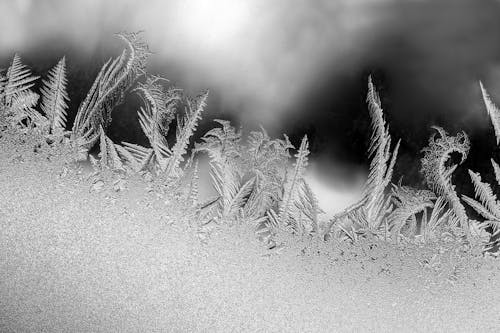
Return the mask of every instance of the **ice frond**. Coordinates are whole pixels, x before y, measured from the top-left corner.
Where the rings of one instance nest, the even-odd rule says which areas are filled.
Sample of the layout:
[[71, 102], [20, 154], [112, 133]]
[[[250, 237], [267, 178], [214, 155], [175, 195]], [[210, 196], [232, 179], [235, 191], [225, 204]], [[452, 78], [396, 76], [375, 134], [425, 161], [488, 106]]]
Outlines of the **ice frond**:
[[[475, 196], [478, 201], [466, 196], [462, 196], [462, 199], [478, 213], [487, 220], [482, 223], [486, 225], [490, 224], [494, 231], [491, 236], [490, 243], [487, 247], [487, 251], [496, 248], [498, 251], [498, 227], [500, 224], [500, 206], [496, 196], [493, 192], [489, 184], [481, 181], [480, 175], [469, 170], [469, 172], [475, 191]], [[489, 95], [481, 82], [479, 82], [486, 109], [493, 125], [497, 144], [500, 144], [500, 110], [492, 101]], [[497, 183], [500, 186], [500, 166], [491, 158], [491, 162]]]
[[368, 157], [372, 158], [368, 180], [365, 191], [368, 193], [374, 191], [378, 192], [383, 191], [390, 181], [392, 177], [393, 167], [389, 167], [395, 163], [390, 160], [396, 156], [399, 146], [399, 141], [393, 153], [390, 152], [391, 138], [383, 116], [383, 110], [380, 103], [380, 98], [377, 92], [370, 76], [368, 83], [368, 90], [367, 101], [371, 119], [372, 131], [368, 153]]
[[255, 167], [262, 169], [268, 169], [262, 166], [263, 164], [271, 166], [278, 163], [281, 167], [290, 156], [289, 150], [294, 148], [290, 142], [288, 137], [284, 134], [284, 139], [277, 139], [271, 140], [264, 128], [261, 127], [261, 131], [255, 131], [251, 132], [247, 140], [247, 148], [250, 163]]
[[[303, 181], [306, 168], [308, 164], [308, 157], [309, 153], [307, 136], [304, 136], [301, 142], [301, 144], [296, 155], [296, 161], [293, 168], [291, 177], [289, 181], [285, 186], [284, 190], [283, 199], [280, 206], [278, 217], [281, 224], [286, 227], [290, 226], [294, 226], [299, 218], [296, 213], [297, 213], [295, 203], [299, 196], [301, 188], [301, 182]], [[294, 231], [298, 231], [296, 227], [293, 227]]]
[[256, 217], [261, 217], [265, 215], [268, 210], [275, 206], [282, 200], [283, 194], [283, 186], [286, 176], [286, 168], [290, 155], [289, 151], [293, 146], [286, 135], [281, 139], [271, 139], [262, 127], [260, 131], [251, 132], [247, 141], [245, 160], [244, 162], [248, 167], [250, 171], [256, 178], [255, 188], [251, 195], [246, 206], [248, 209], [247, 214]]
[[495, 159], [491, 159], [491, 163], [494, 170], [496, 180], [498, 185], [500, 185], [500, 166], [493, 160]]
[[497, 145], [500, 144], [500, 111], [496, 105], [494, 104], [485, 88], [482, 83], [481, 81], [479, 82], [484, 104], [485, 102], [486, 109], [493, 125], [497, 143]]
[[364, 194], [368, 199], [364, 207], [368, 230], [375, 233], [381, 225], [384, 217], [389, 209], [389, 199], [385, 193], [385, 191], [391, 180], [394, 167], [399, 149], [400, 140], [391, 153], [391, 137], [387, 126], [383, 116], [383, 110], [381, 106], [380, 98], [377, 92], [370, 76], [368, 80], [368, 88], [367, 101], [370, 115], [372, 122], [372, 133], [367, 156], [371, 157], [370, 169], [367, 181], [365, 185]]
[[[255, 174], [248, 173], [251, 168], [245, 163], [246, 149], [240, 144], [241, 140], [241, 131], [237, 131], [228, 121], [216, 119], [215, 121], [223, 126], [214, 128], [207, 132], [202, 139], [202, 143], [196, 145], [195, 152], [204, 151], [209, 155], [211, 161], [213, 184], [222, 199], [220, 203], [221, 207], [221, 214], [224, 218], [235, 217], [239, 216], [249, 220], [254, 220], [258, 217], [256, 211], [263, 207], [263, 202], [256, 203], [257, 190], [262, 184], [262, 179]], [[247, 178], [247, 182], [242, 180]]]
[[489, 184], [481, 181], [481, 177], [479, 173], [475, 173], [469, 170], [469, 173], [474, 186], [475, 194], [476, 196], [484, 206], [496, 216], [500, 217], [500, 208], [499, 203], [496, 196], [493, 192]]
[[242, 215], [240, 211], [244, 209], [256, 183], [256, 177], [252, 177], [245, 182], [243, 180], [245, 175], [240, 158], [243, 150], [239, 144], [241, 140], [241, 133], [234, 128], [229, 121], [216, 119], [215, 122], [223, 126], [211, 129], [201, 138], [202, 142], [195, 145], [193, 155], [199, 152], [206, 152], [210, 159], [210, 172], [212, 180], [212, 184], [220, 197], [219, 206], [219, 215], [224, 219], [236, 218]]
[[488, 220], [493, 220], [500, 221], [500, 204], [497, 200], [496, 196], [493, 192], [489, 184], [481, 181], [481, 177], [479, 173], [475, 173], [469, 169], [469, 173], [473, 184], [474, 185], [475, 195], [479, 200], [479, 202], [466, 196], [462, 196], [463, 200], [471, 206], [478, 213]]
[[17, 126], [26, 127], [30, 127], [34, 125], [40, 128], [46, 127], [48, 122], [46, 118], [35, 109], [39, 99], [39, 95], [30, 90], [25, 90], [14, 95], [11, 101], [10, 107], [7, 108], [6, 114], [12, 125]]
[[69, 99], [66, 89], [67, 82], [66, 75], [66, 66], [65, 57], [63, 57], [54, 68], [49, 71], [47, 80], [42, 80], [43, 86], [41, 89], [42, 99], [41, 108], [49, 120], [50, 124], [50, 130], [53, 132], [60, 131], [64, 131], [66, 127], [68, 103]]
[[130, 167], [133, 171], [138, 172], [141, 170], [141, 165], [138, 159], [127, 149], [123, 146], [119, 144], [115, 144], [115, 147], [119, 156], [122, 160], [124, 164]]
[[166, 89], [160, 82], [169, 80], [159, 77], [153, 76], [149, 76], [146, 81], [146, 83], [138, 83], [138, 86], [135, 90], [143, 100], [145, 108], [141, 114], [141, 127], [148, 138], [153, 142], [156, 135], [166, 137], [168, 133], [170, 123], [174, 119], [178, 106], [182, 99], [182, 90], [178, 88], [173, 87]]
[[181, 171], [179, 167], [185, 158], [183, 157], [187, 150], [190, 140], [196, 129], [202, 113], [204, 111], [209, 92], [207, 90], [194, 99], [188, 98], [185, 114], [177, 118], [177, 125], [176, 142], [171, 151], [171, 155], [166, 162], [166, 166], [164, 170], [163, 175], [168, 178], [171, 177], [177, 177], [180, 175]]
[[272, 224], [277, 223], [275, 219], [277, 218], [275, 213], [271, 209], [266, 215], [256, 219], [254, 222], [255, 228], [254, 228], [257, 239], [264, 244], [270, 249], [275, 248], [276, 244], [273, 238], [275, 234], [275, 230]]
[[28, 90], [17, 94], [12, 100], [11, 106], [7, 109], [7, 114], [13, 116], [22, 113], [26, 110], [34, 110], [38, 102], [40, 96], [32, 91]]
[[182, 90], [175, 88], [166, 89], [159, 82], [168, 80], [160, 77], [151, 76], [147, 78], [146, 83], [139, 83], [135, 90], [143, 100], [145, 107], [141, 107], [139, 114], [140, 125], [144, 133], [148, 139], [155, 154], [156, 167], [160, 170], [164, 170], [168, 158], [171, 154], [166, 138], [171, 121], [174, 119], [177, 108], [182, 99]]
[[72, 131], [73, 140], [83, 147], [82, 148], [88, 150], [96, 143], [99, 138], [99, 125], [106, 131], [111, 121], [111, 113], [115, 106], [119, 105], [123, 102], [125, 93], [133, 84], [139, 76], [143, 74], [146, 66], [146, 60], [150, 53], [147, 45], [141, 38], [140, 33], [120, 33], [116, 35], [123, 40], [127, 45], [127, 49], [118, 57], [112, 61], [110, 60], [104, 64], [85, 99], [79, 107], [75, 120]]
[[420, 190], [412, 188], [412, 187], [393, 184], [392, 193], [392, 197], [396, 207], [400, 207], [411, 206], [417, 205], [425, 203], [430, 203], [434, 200], [437, 199], [435, 194], [433, 192], [426, 190]]
[[368, 178], [365, 183], [362, 198], [357, 202], [334, 216], [327, 225], [324, 234], [326, 240], [331, 233], [331, 228], [339, 222], [346, 218], [355, 221], [360, 230], [355, 231], [359, 233], [372, 234], [379, 234], [381, 228], [384, 224], [385, 219], [392, 209], [391, 196], [386, 190], [391, 181], [394, 167], [396, 160], [400, 144], [400, 139], [391, 152], [391, 137], [385, 121], [381, 104], [380, 98], [372, 81], [371, 75], [368, 80], [368, 91], [366, 100], [368, 105], [372, 132], [368, 151], [368, 155], [371, 159]]
[[216, 127], [208, 131], [201, 139], [203, 142], [195, 145], [194, 153], [203, 151], [207, 153], [211, 160], [216, 163], [227, 163], [227, 161], [232, 160], [240, 156], [239, 145], [241, 138], [241, 132], [237, 131], [234, 127], [230, 125], [230, 122], [225, 120], [215, 119], [214, 121], [223, 126], [221, 127]]
[[427, 211], [424, 210], [422, 217], [421, 232], [422, 236], [426, 242], [436, 237], [436, 230], [439, 225], [444, 225], [446, 221], [450, 218], [451, 210], [447, 209], [446, 199], [440, 195], [436, 200], [432, 209], [430, 217], [428, 217]]
[[34, 86], [34, 82], [40, 77], [36, 76], [33, 76], [30, 70], [23, 64], [22, 64], [20, 56], [16, 53], [12, 61], [11, 65], [8, 69], [6, 77], [6, 82], [4, 86], [4, 99], [3, 103], [7, 106], [10, 106], [15, 95], [27, 91]]
[[307, 233], [311, 233], [317, 235], [319, 231], [319, 215], [325, 213], [320, 207], [316, 196], [306, 181], [302, 179], [301, 184], [300, 195], [298, 196], [298, 200], [294, 203], [297, 209], [304, 214], [305, 224], [302, 226]]
[[410, 221], [415, 221], [415, 215], [423, 211], [427, 208], [432, 208], [434, 205], [433, 200], [437, 199], [435, 195], [432, 191], [414, 189], [410, 187], [393, 184], [392, 194], [393, 202], [396, 207], [391, 213], [388, 218], [388, 224], [391, 231], [393, 241], [397, 241], [402, 228]]
[[[245, 145], [241, 145], [241, 131], [235, 129], [227, 120], [214, 120], [222, 126], [213, 128], [202, 137], [202, 142], [195, 145], [194, 153], [206, 152], [210, 158], [212, 164], [227, 174], [227, 179], [220, 177], [214, 186], [223, 190], [226, 183], [241, 183], [242, 179], [254, 179], [252, 188], [244, 205], [241, 217], [250, 222], [258, 220], [266, 216], [267, 211], [273, 208], [280, 202], [283, 195], [283, 186], [289, 154], [288, 150], [293, 147], [286, 136], [284, 140], [277, 139], [271, 140], [265, 130], [251, 132]], [[228, 192], [230, 191], [220, 192], [222, 197], [235, 195]]]
[[100, 160], [100, 164], [101, 168], [106, 167], [112, 170], [124, 170], [123, 164], [121, 160], [113, 142], [109, 137], [107, 137], [102, 127], [100, 127], [100, 154], [99, 152]]
[[488, 220], [500, 220], [500, 217], [498, 217], [494, 215], [489, 211], [487, 207], [476, 200], [473, 199], [465, 195], [462, 195], [462, 200], [464, 201], [470, 206], [479, 214], [483, 217]]
[[218, 163], [214, 161], [210, 163], [210, 174], [212, 179], [212, 183], [221, 200], [219, 202], [219, 216], [223, 219], [231, 219], [236, 217], [240, 213], [240, 209], [243, 209], [254, 186], [255, 178], [253, 178], [243, 183], [237, 169], [230, 161], [224, 164]]
[[151, 161], [154, 157], [154, 152], [152, 148], [148, 148], [135, 144], [124, 142], [122, 142], [122, 145], [115, 145], [118, 152], [120, 156], [134, 171], [138, 172], [142, 171], [147, 170], [151, 163]]
[[455, 136], [449, 136], [443, 128], [432, 126], [438, 133], [440, 137], [436, 139], [435, 133], [430, 137], [428, 146], [422, 150], [424, 156], [421, 161], [421, 172], [425, 179], [428, 186], [434, 191], [440, 194], [447, 194], [451, 189], [451, 173], [455, 170], [456, 165], [447, 168], [446, 163], [450, 158], [452, 153], [459, 153], [461, 156], [461, 163], [466, 160], [470, 147], [470, 143], [468, 137], [464, 132], [459, 133]]
[[243, 209], [247, 201], [249, 196], [253, 189], [255, 182], [255, 177], [250, 179], [244, 183], [240, 186], [235, 194], [227, 204], [223, 213], [224, 217], [234, 216], [240, 213], [240, 209]]
[[463, 163], [467, 157], [470, 147], [470, 143], [468, 137], [464, 132], [459, 133], [455, 136], [448, 136], [445, 130], [440, 127], [433, 127], [439, 134], [439, 138], [435, 138], [435, 134], [430, 137], [428, 146], [422, 150], [424, 152], [424, 156], [421, 161], [421, 170], [426, 182], [431, 189], [438, 194], [445, 197], [452, 209], [454, 221], [460, 223], [467, 236], [470, 237], [468, 218], [464, 208], [455, 190], [455, 186], [452, 183], [452, 174], [458, 165], [447, 167], [446, 163], [450, 158], [452, 153], [459, 153], [462, 158], [460, 163]]
[[197, 159], [194, 165], [188, 192], [187, 199], [188, 203], [193, 207], [194, 207], [198, 204], [199, 192], [199, 164]]
[[364, 198], [357, 202], [347, 207], [340, 212], [336, 213], [329, 221], [325, 227], [323, 234], [323, 238], [325, 241], [330, 239], [332, 235], [332, 228], [337, 225], [338, 226], [341, 221], [347, 218], [350, 218], [357, 214], [356, 212], [362, 211], [363, 207], [367, 201], [367, 197]]
[[254, 190], [252, 191], [245, 207], [245, 215], [250, 219], [258, 218], [264, 216], [268, 210], [274, 207], [281, 200], [283, 183], [278, 179], [280, 179], [278, 174], [275, 178], [268, 177], [258, 170], [255, 170], [255, 181]]
[[385, 147], [390, 140], [390, 135], [383, 116], [383, 110], [381, 104], [380, 98], [372, 81], [371, 75], [368, 79], [368, 89], [367, 100], [370, 116], [372, 120], [371, 124], [372, 128], [372, 133], [369, 147], [368, 152], [368, 156], [371, 157], [375, 152], [380, 151], [379, 147], [381, 146]]
[[225, 210], [231, 200], [235, 195], [239, 186], [239, 178], [235, 171], [230, 165], [222, 165], [215, 162], [210, 164], [210, 175], [212, 180], [212, 184], [214, 187], [221, 200], [219, 204], [220, 209], [219, 210], [220, 215], [223, 215]]

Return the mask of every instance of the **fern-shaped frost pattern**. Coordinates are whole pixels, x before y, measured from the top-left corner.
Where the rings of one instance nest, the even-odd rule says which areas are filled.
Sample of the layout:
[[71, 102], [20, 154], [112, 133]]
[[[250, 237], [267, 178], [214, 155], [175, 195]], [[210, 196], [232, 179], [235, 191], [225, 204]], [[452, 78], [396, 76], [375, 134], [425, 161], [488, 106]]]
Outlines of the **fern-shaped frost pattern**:
[[292, 227], [292, 230], [296, 232], [301, 229], [301, 225], [297, 223], [300, 220], [299, 213], [295, 205], [296, 200], [300, 200], [301, 190], [301, 184], [304, 179], [305, 173], [308, 163], [308, 157], [309, 153], [307, 136], [304, 136], [301, 142], [301, 144], [296, 155], [295, 154], [296, 160], [289, 182], [285, 186], [283, 198], [279, 211], [278, 219], [286, 227]]
[[454, 224], [460, 224], [466, 236], [470, 237], [469, 221], [465, 209], [460, 200], [455, 190], [455, 186], [452, 182], [452, 175], [457, 166], [447, 167], [446, 163], [450, 158], [452, 153], [459, 153], [462, 158], [460, 164], [464, 162], [467, 157], [470, 147], [470, 143], [468, 137], [464, 132], [459, 133], [455, 136], [448, 136], [445, 130], [440, 127], [433, 127], [439, 134], [438, 139], [434, 134], [430, 137], [428, 147], [423, 149], [424, 155], [421, 162], [421, 171], [429, 187], [436, 193], [445, 197], [450, 205], [455, 219]]
[[416, 223], [415, 215], [421, 212], [425, 212], [426, 208], [432, 208], [434, 205], [433, 200], [437, 199], [433, 192], [425, 190], [417, 190], [407, 186], [393, 185], [392, 195], [393, 201], [396, 207], [391, 213], [388, 218], [388, 224], [391, 229], [392, 239], [397, 241], [401, 230], [407, 222]]
[[139, 115], [139, 119], [142, 130], [148, 139], [155, 155], [156, 167], [160, 170], [165, 170], [167, 159], [172, 155], [166, 139], [170, 123], [175, 118], [176, 109], [182, 98], [180, 89], [175, 88], [171, 88], [167, 90], [159, 83], [163, 80], [167, 80], [160, 77], [150, 76], [147, 80], [145, 84], [139, 83], [135, 90], [142, 98], [145, 106], [140, 108]]
[[124, 94], [132, 85], [139, 76], [144, 73], [147, 58], [150, 53], [147, 45], [141, 38], [139, 33], [120, 33], [116, 35], [123, 40], [127, 45], [128, 49], [124, 50], [122, 54], [113, 61], [109, 60], [104, 65], [98, 75], [85, 99], [80, 106], [72, 129], [73, 135], [73, 140], [81, 147], [88, 150], [94, 145], [99, 138], [99, 127], [102, 126], [105, 132], [111, 121], [111, 113], [114, 107], [122, 103], [124, 99]]
[[368, 88], [367, 101], [370, 115], [372, 122], [372, 134], [368, 151], [368, 154], [371, 159], [369, 175], [365, 185], [364, 196], [368, 197], [364, 208], [364, 212], [368, 230], [373, 233], [377, 232], [390, 208], [390, 196], [384, 193], [391, 180], [394, 167], [399, 149], [400, 141], [396, 144], [396, 146], [391, 153], [391, 138], [388, 127], [383, 116], [383, 111], [380, 99], [370, 76], [368, 80]]
[[8, 106], [12, 105], [12, 100], [16, 95], [27, 91], [34, 86], [34, 82], [40, 77], [36, 76], [33, 76], [31, 72], [22, 62], [20, 56], [16, 53], [12, 61], [11, 65], [8, 69], [6, 77], [6, 82], [4, 86], [4, 94], [3, 92], [4, 99], [3, 103]]
[[166, 167], [163, 175], [167, 177], [178, 177], [180, 173], [179, 166], [184, 160], [184, 156], [186, 153], [190, 140], [196, 129], [202, 114], [205, 108], [209, 92], [207, 91], [194, 99], [188, 98], [185, 116], [177, 118], [177, 124], [178, 126], [175, 145], [173, 146], [171, 156], [168, 158]]
[[51, 69], [46, 80], [42, 80], [44, 86], [41, 88], [42, 98], [41, 109], [49, 119], [50, 125], [51, 132], [62, 131], [66, 129], [68, 103], [69, 99], [66, 89], [67, 84], [66, 73], [66, 66], [65, 57], [63, 57], [53, 69]]
[[494, 104], [485, 88], [482, 83], [481, 81], [480, 83], [480, 87], [482, 94], [483, 100], [485, 104], [488, 115], [489, 115], [494, 128], [497, 144], [497, 145], [500, 144], [500, 111], [496, 105]]

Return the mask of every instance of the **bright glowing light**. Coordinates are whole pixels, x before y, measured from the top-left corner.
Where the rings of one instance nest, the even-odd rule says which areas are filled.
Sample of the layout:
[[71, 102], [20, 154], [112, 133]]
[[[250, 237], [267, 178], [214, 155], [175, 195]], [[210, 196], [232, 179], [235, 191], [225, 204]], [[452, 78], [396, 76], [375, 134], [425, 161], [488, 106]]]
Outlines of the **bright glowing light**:
[[180, 24], [184, 27], [185, 31], [201, 43], [207, 45], [218, 45], [227, 43], [231, 43], [231, 39], [237, 35], [247, 23], [249, 15], [248, 10], [249, 9], [245, 1], [237, 0], [186, 0], [182, 2], [180, 9], [182, 20]]

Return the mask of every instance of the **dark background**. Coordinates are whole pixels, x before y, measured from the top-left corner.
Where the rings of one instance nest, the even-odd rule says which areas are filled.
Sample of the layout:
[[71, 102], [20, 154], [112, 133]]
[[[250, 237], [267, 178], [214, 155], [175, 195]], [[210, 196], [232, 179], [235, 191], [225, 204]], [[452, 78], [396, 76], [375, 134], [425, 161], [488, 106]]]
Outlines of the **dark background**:
[[[113, 36], [113, 32], [144, 27], [153, 52], [148, 71], [169, 78], [171, 82], [193, 94], [205, 87], [210, 89], [209, 105], [199, 129], [197, 137], [213, 126], [212, 118], [229, 119], [248, 130], [255, 130], [260, 122], [274, 137], [287, 132], [297, 147], [303, 134], [309, 135], [313, 159], [326, 174], [331, 169], [334, 176], [349, 179], [352, 171], [369, 167], [366, 152], [369, 136], [370, 120], [365, 101], [368, 74], [372, 74], [380, 94], [394, 143], [401, 137], [401, 146], [394, 180], [403, 176], [404, 183], [421, 187], [420, 167], [421, 149], [426, 146], [432, 125], [443, 126], [451, 135], [463, 129], [470, 137], [472, 146], [468, 161], [457, 170], [456, 181], [459, 191], [471, 195], [472, 189], [467, 173], [468, 168], [481, 172], [486, 180], [494, 180], [489, 159], [498, 156], [493, 130], [481, 99], [478, 81], [482, 80], [495, 101], [500, 102], [500, 2], [492, 0], [380, 1], [356, 1], [356, 5], [347, 5], [348, 1], [279, 1], [251, 17], [246, 29], [232, 40], [210, 39], [203, 45], [203, 28], [191, 42], [185, 34], [175, 40], [175, 28], [182, 29], [182, 19], [169, 21], [177, 12], [153, 15], [159, 2], [151, 1], [152, 8], [144, 9], [138, 1], [123, 1], [121, 6], [108, 7], [97, 2], [86, 9], [78, 7], [82, 1], [23, 1], [0, 9], [4, 17], [9, 9], [10, 17], [1, 22], [2, 31], [12, 31], [10, 39], [2, 44], [0, 67], [7, 67], [14, 52], [18, 51], [34, 73], [44, 76], [60, 57], [67, 55], [70, 123], [103, 63], [121, 52], [123, 45]], [[147, 144], [139, 128], [136, 113], [140, 103], [137, 96], [129, 95], [125, 104], [114, 111], [110, 137], [116, 142], [125, 141]], [[164, 29], [170, 26], [165, 42], [160, 43]], [[16, 38], [15, 26], [23, 28]]]

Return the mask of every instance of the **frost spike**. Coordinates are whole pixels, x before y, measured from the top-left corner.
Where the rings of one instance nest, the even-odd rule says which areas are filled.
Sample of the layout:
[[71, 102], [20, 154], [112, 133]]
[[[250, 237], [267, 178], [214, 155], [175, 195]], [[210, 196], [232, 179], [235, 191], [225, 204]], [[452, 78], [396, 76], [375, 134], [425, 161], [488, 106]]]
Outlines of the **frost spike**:
[[64, 130], [66, 127], [68, 103], [69, 99], [66, 89], [67, 82], [66, 75], [66, 66], [65, 57], [61, 58], [56, 66], [50, 70], [47, 80], [41, 80], [44, 86], [41, 88], [42, 98], [41, 108], [42, 110], [48, 118], [50, 123], [51, 132]]

